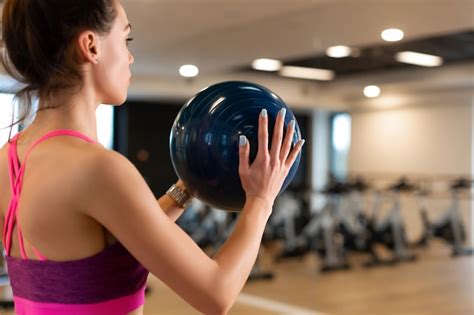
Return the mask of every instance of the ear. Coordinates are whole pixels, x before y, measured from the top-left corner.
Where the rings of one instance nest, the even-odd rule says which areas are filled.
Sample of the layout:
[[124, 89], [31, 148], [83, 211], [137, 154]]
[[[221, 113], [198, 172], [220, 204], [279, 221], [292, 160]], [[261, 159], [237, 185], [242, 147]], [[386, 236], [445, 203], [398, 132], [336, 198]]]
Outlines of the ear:
[[77, 43], [80, 54], [81, 59], [87, 62], [90, 62], [94, 64], [97, 64], [100, 58], [100, 39], [98, 35], [91, 31], [84, 31], [79, 34], [77, 39]]

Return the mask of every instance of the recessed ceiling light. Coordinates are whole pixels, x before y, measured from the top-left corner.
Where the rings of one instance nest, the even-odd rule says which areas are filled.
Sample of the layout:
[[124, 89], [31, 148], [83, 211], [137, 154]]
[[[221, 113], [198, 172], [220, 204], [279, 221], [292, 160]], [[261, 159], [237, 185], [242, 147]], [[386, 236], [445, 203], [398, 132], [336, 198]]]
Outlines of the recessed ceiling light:
[[368, 85], [370, 86], [366, 86], [363, 91], [364, 95], [369, 98], [374, 98], [379, 96], [381, 92], [380, 88], [378, 86], [374, 85]]
[[267, 71], [276, 71], [280, 70], [282, 66], [282, 62], [278, 60], [265, 58], [260, 58], [262, 59], [257, 59], [253, 61], [252, 66], [252, 68], [256, 70]]
[[382, 39], [386, 41], [391, 42], [399, 41], [404, 38], [404, 33], [402, 30], [394, 28], [390, 28], [383, 31], [381, 34]]
[[342, 45], [339, 45], [330, 47], [326, 50], [326, 54], [330, 57], [337, 58], [341, 58], [349, 56], [352, 54], [352, 50], [350, 47]]
[[179, 70], [180, 75], [184, 77], [194, 77], [198, 75], [199, 74], [199, 70], [197, 66], [189, 64], [187, 65], [182, 65]]
[[399, 62], [411, 64], [428, 67], [434, 67], [439, 66], [443, 64], [443, 59], [438, 56], [420, 53], [409, 51], [404, 51], [396, 54], [395, 59]]
[[305, 79], [318, 80], [328, 81], [334, 79], [335, 75], [334, 71], [325, 69], [311, 68], [304, 67], [288, 66], [284, 66], [279, 73], [281, 76], [297, 78]]

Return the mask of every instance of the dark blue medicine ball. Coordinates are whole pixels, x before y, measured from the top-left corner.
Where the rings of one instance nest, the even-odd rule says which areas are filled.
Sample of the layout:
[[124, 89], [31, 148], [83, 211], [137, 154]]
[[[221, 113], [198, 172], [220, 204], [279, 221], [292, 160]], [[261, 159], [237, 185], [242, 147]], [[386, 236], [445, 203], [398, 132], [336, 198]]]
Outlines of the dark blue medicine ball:
[[[170, 151], [172, 163], [178, 177], [183, 180], [188, 190], [205, 203], [213, 207], [226, 210], [239, 211], [243, 208], [245, 201], [245, 193], [242, 187], [238, 171], [239, 159], [239, 135], [245, 135], [250, 143], [250, 162], [255, 159], [258, 147], [258, 120], [260, 112], [264, 109], [268, 111], [269, 131], [269, 146], [271, 142], [275, 120], [280, 110], [286, 107], [285, 132], [291, 120], [296, 118], [292, 112], [280, 97], [265, 87], [252, 83], [231, 81], [216, 84], [204, 89], [187, 102], [177, 115], [170, 134]], [[299, 155], [284, 182], [281, 192], [289, 185], [297, 170], [300, 159]], [[297, 122], [293, 139], [293, 147], [301, 138], [301, 134]]]

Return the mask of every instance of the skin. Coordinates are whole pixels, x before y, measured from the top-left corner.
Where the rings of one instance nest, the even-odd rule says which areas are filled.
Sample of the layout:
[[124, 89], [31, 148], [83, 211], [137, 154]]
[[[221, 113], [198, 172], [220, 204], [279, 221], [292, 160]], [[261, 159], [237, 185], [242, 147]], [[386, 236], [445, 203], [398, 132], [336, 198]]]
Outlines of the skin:
[[[28, 159], [18, 213], [18, 223], [22, 229], [27, 254], [30, 259], [37, 259], [31, 249], [31, 245], [39, 249], [49, 260], [62, 261], [76, 260], [94, 255], [117, 240], [152, 273], [159, 278], [199, 312], [210, 314], [225, 314], [231, 308], [249, 275], [256, 258], [265, 226], [271, 213], [274, 200], [303, 143], [291, 150], [292, 128], [283, 136], [283, 116], [277, 118], [272, 148], [268, 148], [268, 118], [259, 115], [259, 145], [257, 159], [249, 166], [249, 144], [240, 147], [240, 161], [239, 172], [247, 200], [234, 231], [215, 256], [209, 257], [174, 223], [184, 211], [168, 196], [163, 196], [157, 200], [138, 171], [131, 162], [117, 152], [107, 150], [99, 144], [91, 144], [72, 137], [55, 137], [38, 145]], [[121, 104], [125, 102], [131, 76], [130, 68], [134, 60], [126, 45], [130, 30], [129, 22], [122, 6], [117, 2], [118, 15], [110, 33], [102, 37], [91, 31], [83, 31], [75, 42], [83, 60], [84, 85], [79, 92], [66, 90], [53, 96], [48, 103], [40, 101], [40, 107], [61, 106], [57, 108], [39, 111], [34, 121], [24, 132], [18, 143], [18, 156], [22, 164], [29, 146], [48, 131], [59, 129], [74, 129], [97, 141], [95, 112], [99, 104]], [[10, 187], [7, 168], [7, 154], [5, 145], [0, 151], [0, 187]], [[1, 229], [11, 196], [10, 189], [0, 189]], [[21, 257], [17, 237], [13, 237], [11, 256]], [[143, 314], [143, 306], [129, 314]], [[178, 185], [184, 188], [183, 182], [178, 181]]]

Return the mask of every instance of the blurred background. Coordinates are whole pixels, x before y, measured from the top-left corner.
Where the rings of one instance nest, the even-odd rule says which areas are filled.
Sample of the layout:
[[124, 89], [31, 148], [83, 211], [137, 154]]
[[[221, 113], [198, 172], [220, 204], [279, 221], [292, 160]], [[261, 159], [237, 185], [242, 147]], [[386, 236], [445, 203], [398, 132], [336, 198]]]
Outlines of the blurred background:
[[[133, 161], [158, 198], [177, 179], [171, 164], [168, 145], [171, 126], [182, 105], [203, 88], [220, 81], [241, 80], [264, 85], [280, 96], [293, 109], [306, 142], [298, 172], [286, 193], [279, 196], [265, 233], [260, 253], [252, 275], [230, 314], [474, 314], [473, 200], [474, 152], [474, 0], [205, 0], [122, 0], [132, 26], [133, 79], [127, 102], [121, 107], [102, 105], [97, 112], [100, 140], [107, 148], [119, 151]], [[177, 222], [209, 255], [213, 255], [232, 230], [237, 214], [210, 208], [196, 200]], [[157, 279], [150, 275], [145, 314], [195, 314], [190, 307]], [[12, 98], [18, 86], [0, 67], [0, 128], [8, 126], [16, 113]], [[0, 146], [8, 140], [9, 128], [0, 130]], [[8, 306], [8, 290], [3, 290], [3, 305]], [[8, 277], [4, 275], [0, 283], [8, 289]]]

